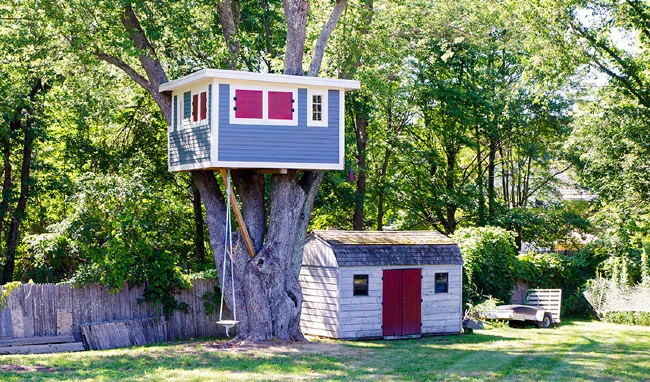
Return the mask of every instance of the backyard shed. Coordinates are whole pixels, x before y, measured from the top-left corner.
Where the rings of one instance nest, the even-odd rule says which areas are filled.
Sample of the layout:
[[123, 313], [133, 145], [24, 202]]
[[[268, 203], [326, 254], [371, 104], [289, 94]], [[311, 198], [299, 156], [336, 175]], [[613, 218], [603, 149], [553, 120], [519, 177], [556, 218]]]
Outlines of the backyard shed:
[[336, 79], [211, 69], [204, 69], [161, 85], [159, 91], [170, 93], [172, 122], [168, 127], [168, 171], [184, 171], [200, 169], [233, 168], [320, 170], [343, 169], [344, 137], [344, 97], [346, 91], [360, 88], [360, 82], [352, 80]]
[[425, 231], [385, 231], [379, 232], [357, 231], [314, 231], [306, 240], [300, 278], [303, 295], [301, 327], [305, 334], [344, 339], [376, 337], [392, 338], [399, 337], [417, 337], [423, 335], [460, 333], [461, 328], [462, 282], [462, 258], [457, 245], [449, 238], [437, 232]]

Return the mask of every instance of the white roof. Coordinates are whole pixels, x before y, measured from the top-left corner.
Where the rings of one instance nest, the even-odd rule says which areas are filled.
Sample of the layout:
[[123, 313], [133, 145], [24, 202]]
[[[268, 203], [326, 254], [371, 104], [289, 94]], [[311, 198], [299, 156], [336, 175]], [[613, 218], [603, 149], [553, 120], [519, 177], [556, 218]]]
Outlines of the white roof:
[[360, 82], [356, 80], [349, 80], [303, 76], [299, 76], [279, 74], [257, 73], [252, 72], [212, 69], [204, 69], [199, 71], [169, 82], [160, 85], [159, 92], [172, 91], [176, 89], [190, 85], [196, 82], [211, 78], [221, 79], [230, 81], [235, 80], [262, 82], [311, 86], [320, 86], [330, 88], [344, 88], [346, 91], [360, 88]]

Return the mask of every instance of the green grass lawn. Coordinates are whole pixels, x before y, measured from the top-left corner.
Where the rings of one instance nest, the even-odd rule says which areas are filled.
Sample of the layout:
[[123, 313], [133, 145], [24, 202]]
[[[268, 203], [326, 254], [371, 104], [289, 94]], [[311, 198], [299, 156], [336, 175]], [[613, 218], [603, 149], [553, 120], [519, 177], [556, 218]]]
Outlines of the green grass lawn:
[[0, 356], [0, 381], [46, 380], [118, 380], [122, 381], [165, 380], [185, 381], [196, 380], [254, 380], [321, 379], [366, 380], [370, 379], [397, 380], [612, 380], [650, 380], [650, 328], [574, 321], [549, 330], [535, 329], [490, 328], [467, 335], [430, 337], [419, 340], [346, 342], [318, 340], [308, 344], [275, 344], [222, 350], [215, 348], [215, 341], [198, 341], [124, 349], [48, 355]]

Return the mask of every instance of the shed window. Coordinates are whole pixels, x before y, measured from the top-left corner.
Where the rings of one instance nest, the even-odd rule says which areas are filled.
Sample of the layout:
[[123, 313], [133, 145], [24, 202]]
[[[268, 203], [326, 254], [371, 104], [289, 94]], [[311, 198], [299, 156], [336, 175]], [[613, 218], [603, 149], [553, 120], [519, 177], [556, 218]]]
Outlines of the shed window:
[[448, 293], [448, 273], [435, 273], [435, 293]]
[[263, 119], [263, 90], [251, 90], [237, 89], [235, 93], [235, 118], [240, 118]]
[[353, 295], [356, 296], [368, 296], [368, 275], [354, 275], [353, 280], [353, 288], [354, 286]]
[[268, 119], [285, 120], [292, 120], [294, 111], [293, 104], [293, 92], [275, 91], [268, 91]]

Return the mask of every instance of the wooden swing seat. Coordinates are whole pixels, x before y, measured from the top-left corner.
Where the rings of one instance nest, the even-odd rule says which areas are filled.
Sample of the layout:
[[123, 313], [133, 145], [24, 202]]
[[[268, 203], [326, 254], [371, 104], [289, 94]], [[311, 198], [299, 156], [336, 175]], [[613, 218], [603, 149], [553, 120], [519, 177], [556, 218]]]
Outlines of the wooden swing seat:
[[236, 325], [240, 321], [232, 320], [220, 320], [216, 322], [217, 324], [222, 325], [228, 327], [232, 327]]

